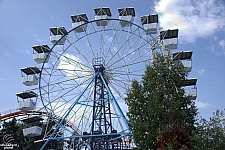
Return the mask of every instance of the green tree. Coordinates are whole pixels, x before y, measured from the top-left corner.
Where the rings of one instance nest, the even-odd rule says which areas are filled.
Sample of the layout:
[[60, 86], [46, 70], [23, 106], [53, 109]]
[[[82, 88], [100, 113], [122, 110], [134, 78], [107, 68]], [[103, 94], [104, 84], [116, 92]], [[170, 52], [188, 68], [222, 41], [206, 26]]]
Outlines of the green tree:
[[197, 128], [197, 132], [195, 137], [196, 141], [195, 148], [197, 150], [203, 150], [201, 149], [208, 150], [220, 150], [224, 149], [225, 145], [225, 109], [223, 110], [218, 110], [215, 112], [214, 112], [212, 117], [208, 120], [205, 119], [201, 117], [199, 120]]
[[[20, 145], [21, 133], [20, 135], [19, 125], [18, 127], [16, 118], [14, 118], [11, 120], [3, 123], [2, 128], [0, 132], [1, 137], [0, 139], [0, 143], [4, 143], [3, 138], [4, 136], [9, 135], [13, 137], [13, 140], [10, 142], [8, 143], [11, 144], [15, 144]], [[8, 142], [6, 138], [6, 141], [4, 142]]]
[[187, 76], [187, 73], [184, 68], [180, 61], [172, 61], [170, 56], [165, 56], [157, 55], [154, 61], [152, 66], [147, 66], [145, 74], [140, 84], [138, 81], [133, 81], [131, 88], [127, 92], [127, 97], [125, 100], [128, 107], [128, 111], [127, 115], [129, 119], [128, 123], [132, 132], [136, 143], [140, 149], [156, 149], [160, 147], [178, 149], [182, 147], [182, 145], [191, 148], [192, 146], [192, 142], [191, 138], [195, 129], [194, 124], [196, 120], [197, 110], [194, 102], [188, 99], [188, 97], [184, 97], [184, 91], [183, 87]]

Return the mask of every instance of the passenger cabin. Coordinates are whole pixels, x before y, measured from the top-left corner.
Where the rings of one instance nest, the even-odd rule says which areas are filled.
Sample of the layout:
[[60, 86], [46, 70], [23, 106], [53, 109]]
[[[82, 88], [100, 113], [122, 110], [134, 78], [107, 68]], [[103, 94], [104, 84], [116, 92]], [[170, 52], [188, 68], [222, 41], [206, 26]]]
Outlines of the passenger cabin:
[[141, 20], [143, 28], [149, 33], [152, 34], [156, 34], [158, 29], [158, 15], [156, 14], [157, 15], [153, 15], [141, 16]]
[[134, 20], [135, 15], [135, 11], [133, 7], [129, 7], [125, 8], [118, 8], [119, 16], [120, 21], [121, 19], [120, 23], [121, 27], [130, 26], [132, 26], [132, 24]]
[[85, 32], [86, 32], [87, 26], [87, 24], [84, 24], [88, 22], [88, 19], [86, 14], [80, 14], [78, 15], [71, 16], [72, 22], [72, 27], [74, 28], [74, 32], [78, 33]]
[[29, 67], [19, 69], [21, 70], [22, 78], [22, 83], [27, 86], [37, 85], [38, 83], [38, 78], [37, 74], [39, 74], [41, 72], [37, 67], [33, 66]]
[[197, 79], [195, 78], [189, 78], [191, 79], [187, 79], [185, 82], [185, 86], [191, 86], [194, 88], [188, 89], [190, 88], [186, 89], [185, 88], [185, 92], [184, 96], [189, 98], [191, 100], [196, 100], [197, 96], [197, 90], [196, 85]]
[[191, 72], [192, 68], [192, 58], [191, 60], [192, 56], [192, 51], [181, 51], [183, 52], [179, 52], [173, 53], [173, 59], [174, 61], [179, 60], [181, 61], [184, 67], [187, 72]]
[[99, 26], [107, 26], [109, 22], [109, 20], [106, 20], [112, 16], [110, 9], [107, 7], [103, 7], [105, 8], [96, 8], [94, 9], [95, 15], [96, 25]]
[[27, 128], [23, 129], [23, 133], [24, 137], [33, 137], [40, 136], [42, 133], [42, 128], [38, 126], [34, 126]]
[[[24, 137], [36, 137], [41, 135], [42, 133], [42, 128], [38, 126], [33, 126], [23, 129], [23, 133]], [[36, 123], [43, 120], [44, 119], [39, 116], [30, 116], [30, 117], [23, 119], [21, 119], [21, 121], [27, 124], [31, 124], [31, 123], [35, 124], [36, 121]]]
[[19, 110], [26, 112], [29, 111], [34, 110], [36, 107], [36, 99], [38, 96], [35, 92], [31, 91], [27, 91], [19, 93], [16, 94], [18, 103], [19, 105]]
[[49, 59], [49, 57], [47, 57], [50, 51], [50, 49], [48, 45], [36, 45], [32, 47], [33, 49], [33, 57], [34, 61], [38, 63], [38, 64], [43, 63], [48, 63]]
[[173, 29], [175, 30], [171, 30], [161, 31], [160, 34], [160, 39], [163, 43], [165, 49], [169, 49], [172, 50], [177, 49], [178, 43], [178, 29]]
[[59, 45], [64, 45], [66, 39], [66, 35], [68, 35], [68, 34], [67, 30], [63, 27], [53, 27], [51, 28], [50, 29], [50, 40], [52, 43], [52, 44], [56, 45], [54, 44]]

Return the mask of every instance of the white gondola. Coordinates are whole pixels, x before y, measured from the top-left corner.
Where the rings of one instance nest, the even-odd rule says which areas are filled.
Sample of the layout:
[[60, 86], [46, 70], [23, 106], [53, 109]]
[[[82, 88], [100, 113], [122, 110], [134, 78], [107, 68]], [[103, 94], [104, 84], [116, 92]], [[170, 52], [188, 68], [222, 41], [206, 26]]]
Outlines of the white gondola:
[[[42, 128], [38, 126], [35, 125], [35, 126], [28, 127], [24, 129], [23, 128], [23, 133], [24, 137], [36, 137], [41, 135], [42, 133]], [[19, 120], [27, 124], [31, 125], [31, 123], [35, 123], [36, 121], [36, 123], [40, 121], [43, 121], [43, 118], [39, 116], [30, 116], [27, 118], [23, 118]]]
[[72, 22], [72, 27], [75, 28], [74, 31], [75, 32], [77, 33], [86, 32], [87, 26], [87, 24], [84, 24], [88, 22], [88, 18], [87, 18], [86, 14], [81, 14], [77, 15], [71, 16]]
[[[26, 112], [32, 110], [34, 110], [36, 107], [36, 102], [37, 101], [33, 100], [37, 98], [37, 94], [32, 91], [26, 91], [24, 92], [19, 93], [15, 94], [17, 95], [18, 104], [19, 106], [19, 110]], [[22, 101], [18, 101], [20, 100], [18, 98], [22, 99]]]
[[181, 60], [182, 63], [184, 67], [187, 72], [191, 72], [192, 68], [192, 62], [191, 57], [192, 59], [192, 53], [194, 52], [190, 51], [183, 51], [179, 52], [173, 53], [173, 60]]
[[142, 24], [144, 29], [149, 33], [152, 34], [156, 34], [158, 29], [158, 15], [150, 15], [146, 16], [142, 16], [141, 19]]
[[36, 62], [39, 64], [42, 63], [48, 63], [49, 59], [49, 57], [47, 57], [50, 51], [50, 49], [48, 45], [36, 45], [32, 47], [34, 51], [33, 56], [33, 58], [35, 61]]
[[19, 102], [19, 109], [23, 111], [25, 111], [34, 110], [36, 107], [36, 103], [34, 101], [30, 100], [25, 100], [27, 101]]
[[185, 84], [185, 86], [193, 86], [193, 88], [189, 89], [190, 88], [185, 89], [185, 93], [184, 96], [189, 98], [191, 100], [196, 100], [197, 96], [197, 90], [196, 85], [197, 79], [195, 78], [189, 78], [191, 79], [186, 79]]
[[187, 72], [191, 72], [192, 68], [192, 61], [190, 60], [186, 61], [182, 61], [182, 63], [184, 67]]
[[126, 20], [124, 21], [120, 21], [120, 25], [123, 27], [128, 26], [132, 26], [132, 24], [134, 20], [135, 15], [135, 11], [133, 7], [128, 7], [126, 8], [118, 8], [119, 15], [119, 19], [122, 20]]
[[162, 41], [165, 49], [169, 49], [172, 50], [177, 49], [178, 43], [178, 29], [174, 29], [176, 30], [171, 30], [161, 31], [160, 34], [160, 38]]
[[52, 27], [54, 28], [50, 28], [50, 40], [52, 43], [52, 44], [56, 45], [54, 44], [60, 45], [64, 45], [66, 39], [66, 35], [68, 35], [68, 33], [64, 27]]
[[99, 20], [100, 21], [96, 21], [96, 25], [99, 26], [107, 26], [109, 22], [109, 20], [106, 20], [112, 16], [110, 9], [107, 7], [103, 7], [105, 8], [96, 8], [94, 9], [95, 13], [95, 20]]
[[22, 83], [27, 86], [37, 85], [38, 83], [38, 78], [37, 74], [41, 73], [40, 72], [40, 71], [37, 67], [33, 66], [31, 67], [21, 68], [20, 71], [21, 69], [22, 79]]
[[23, 129], [23, 133], [24, 137], [33, 137], [40, 136], [42, 133], [42, 128], [37, 126], [33, 126], [28, 128]]
[[184, 96], [189, 98], [191, 100], [196, 100], [197, 96], [197, 88], [192, 88], [194, 89], [186, 89], [185, 92]]

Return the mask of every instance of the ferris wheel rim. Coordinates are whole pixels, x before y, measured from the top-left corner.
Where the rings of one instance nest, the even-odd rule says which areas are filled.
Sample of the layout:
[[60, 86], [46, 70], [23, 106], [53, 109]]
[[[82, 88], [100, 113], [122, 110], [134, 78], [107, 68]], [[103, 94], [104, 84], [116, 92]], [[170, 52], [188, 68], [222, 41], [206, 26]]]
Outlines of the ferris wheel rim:
[[[68, 34], [72, 32], [76, 29], [83, 26], [84, 25], [92, 23], [98, 21], [110, 20], [121, 21], [126, 22], [135, 26], [143, 31], [145, 31], [147, 35], [150, 35], [152, 39], [154, 39], [152, 35], [145, 30], [144, 28], [139, 25], [135, 24], [135, 23], [124, 20], [118, 19], [107, 18], [109, 19], [102, 19], [89, 21], [74, 28], [69, 31], [68, 30]], [[58, 40], [56, 44], [53, 45], [49, 53], [48, 52], [48, 56], [45, 59], [44, 63], [43, 63], [41, 68], [41, 72], [39, 76], [39, 78], [41, 78], [43, 69], [45, 64], [46, 59], [52, 52], [54, 48], [61, 39], [67, 36], [68, 35], [65, 35], [61, 37], [62, 38]], [[48, 113], [51, 114], [50, 110], [46, 108], [46, 104], [44, 104], [44, 103], [41, 91], [42, 91], [41, 88], [41, 80], [39, 80], [39, 87], [40, 97], [43, 105]], [[96, 31], [92, 33], [90, 33], [93, 34], [98, 32], [100, 31]], [[81, 38], [87, 37], [86, 36], [91, 34], [89, 33], [90, 34], [88, 34], [85, 36]], [[159, 49], [161, 48], [158, 45]], [[78, 41], [81, 39], [76, 40]], [[55, 62], [54, 67], [56, 64]], [[60, 54], [63, 55], [63, 53]], [[68, 48], [70, 47], [69, 45]], [[58, 59], [57, 62], [59, 59], [58, 57]]]

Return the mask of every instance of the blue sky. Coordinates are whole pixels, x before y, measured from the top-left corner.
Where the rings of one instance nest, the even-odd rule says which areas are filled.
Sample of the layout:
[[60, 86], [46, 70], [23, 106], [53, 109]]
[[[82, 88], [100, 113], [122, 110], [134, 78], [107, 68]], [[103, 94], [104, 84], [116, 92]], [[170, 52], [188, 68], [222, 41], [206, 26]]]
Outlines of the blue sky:
[[32, 1], [24, 0], [0, 0], [0, 64], [1, 68], [0, 79], [0, 112], [7, 111], [18, 107], [16, 96], [15, 94], [27, 90], [26, 86], [22, 84], [20, 68], [34, 65], [32, 53], [33, 53], [32, 46], [40, 44], [51, 44], [49, 40], [49, 28], [56, 26], [63, 26], [68, 30], [72, 29], [70, 16], [77, 14], [86, 13], [90, 21], [94, 19], [94, 8], [101, 7], [110, 7], [113, 16], [118, 16], [117, 8], [126, 7], [135, 7], [137, 21], [143, 15], [152, 14], [156, 12], [161, 12], [160, 22], [163, 29], [174, 28], [180, 28], [178, 51], [182, 51], [193, 50], [193, 66], [192, 71], [189, 75], [190, 78], [197, 78], [198, 97], [196, 101], [201, 117], [209, 118], [216, 109], [221, 109], [225, 108], [225, 31], [225, 2], [221, 0], [211, 0], [207, 1], [203, 0], [194, 1], [190, 0], [162, 0], [158, 1], [140, 0], [85, 0], [81, 1], [69, 0], [65, 1], [61, 0], [56, 1], [52, 0], [45, 1], [45, 0]]

